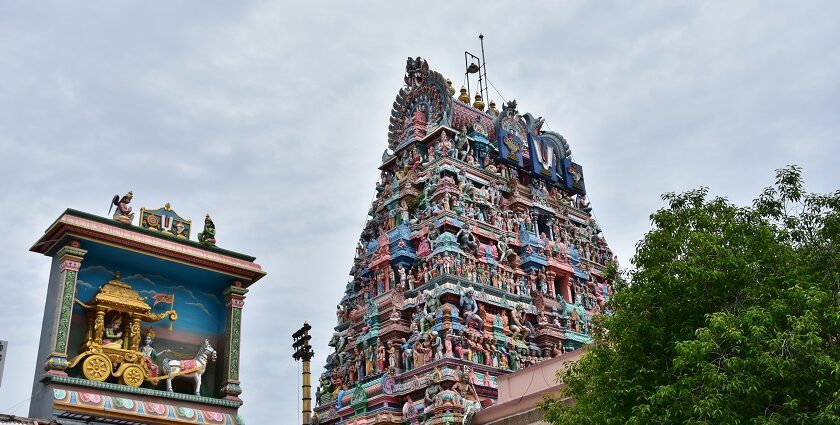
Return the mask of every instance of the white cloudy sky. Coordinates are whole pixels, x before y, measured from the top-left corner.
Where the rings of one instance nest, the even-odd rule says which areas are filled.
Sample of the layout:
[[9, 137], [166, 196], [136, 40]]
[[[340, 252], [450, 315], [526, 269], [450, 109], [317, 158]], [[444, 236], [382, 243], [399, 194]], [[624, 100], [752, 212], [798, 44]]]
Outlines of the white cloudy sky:
[[252, 423], [294, 423], [297, 367], [290, 359], [290, 334], [306, 319], [315, 326], [316, 374], [327, 352], [326, 343], [378, 173], [376, 167], [385, 144], [390, 106], [401, 84], [406, 56], [421, 56], [460, 86], [465, 49], [478, 53], [478, 32], [485, 33], [489, 78], [507, 99], [516, 98], [522, 111], [546, 117], [547, 127], [565, 135], [584, 170], [595, 212], [610, 243], [626, 265], [636, 242], [649, 227], [648, 215], [662, 205], [659, 194], [704, 186], [745, 204], [772, 182], [774, 170], [787, 164], [803, 165], [808, 190], [824, 192], [840, 188], [840, 119], [840, 33], [837, 2], [780, 1], [692, 2], [481, 2], [410, 2], [406, 8], [391, 2], [238, 2], [208, 0], [173, 2], [1, 2], [0, 11], [0, 220], [4, 224], [0, 245], [0, 287], [5, 301], [0, 308], [0, 339], [11, 341], [0, 393], [0, 413], [26, 414], [42, 312], [50, 261], [27, 250], [49, 224], [67, 207], [105, 215], [111, 195], [133, 189], [136, 208], [170, 203], [183, 216], [200, 219], [206, 211], [213, 214], [221, 247], [255, 255], [269, 275], [253, 288], [246, 302], [242, 368], [244, 417]]

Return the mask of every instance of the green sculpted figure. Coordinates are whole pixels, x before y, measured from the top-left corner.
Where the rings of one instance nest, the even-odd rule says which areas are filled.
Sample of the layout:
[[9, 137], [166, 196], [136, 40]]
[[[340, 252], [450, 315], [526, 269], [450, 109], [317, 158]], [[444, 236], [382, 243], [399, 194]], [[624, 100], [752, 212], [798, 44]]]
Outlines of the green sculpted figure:
[[211, 219], [209, 214], [207, 214], [205, 219], [205, 223], [203, 231], [198, 234], [198, 241], [205, 245], [212, 246], [216, 246], [216, 241], [215, 237], [216, 231], [214, 223]]

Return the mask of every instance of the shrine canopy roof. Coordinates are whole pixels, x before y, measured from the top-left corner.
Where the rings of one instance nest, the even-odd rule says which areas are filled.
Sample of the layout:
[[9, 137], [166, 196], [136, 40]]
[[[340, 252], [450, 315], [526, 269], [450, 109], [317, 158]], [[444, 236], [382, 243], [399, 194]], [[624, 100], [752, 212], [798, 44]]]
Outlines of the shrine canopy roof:
[[138, 262], [155, 261], [154, 268], [179, 268], [185, 266], [192, 269], [202, 269], [210, 274], [221, 275], [237, 278], [243, 286], [249, 286], [266, 275], [259, 264], [255, 263], [255, 257], [181, 238], [175, 238], [137, 226], [126, 224], [107, 218], [71, 209], [67, 209], [45, 232], [42, 237], [29, 250], [53, 257], [58, 250], [75, 240], [82, 244], [82, 248], [103, 255], [120, 255], [125, 261]]

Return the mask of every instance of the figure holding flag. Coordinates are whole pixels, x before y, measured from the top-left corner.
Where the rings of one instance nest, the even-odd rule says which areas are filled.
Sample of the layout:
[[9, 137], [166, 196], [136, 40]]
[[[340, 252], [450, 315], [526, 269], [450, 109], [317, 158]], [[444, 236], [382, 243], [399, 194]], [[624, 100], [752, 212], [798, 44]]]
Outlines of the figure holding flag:
[[[157, 304], [162, 303], [170, 305], [170, 310], [174, 308], [174, 299], [175, 293], [169, 294], [158, 293], [153, 295], [152, 300], [153, 298], [153, 303], [152, 308], [154, 308]], [[173, 322], [171, 319], [169, 329], [171, 332], [173, 329]]]

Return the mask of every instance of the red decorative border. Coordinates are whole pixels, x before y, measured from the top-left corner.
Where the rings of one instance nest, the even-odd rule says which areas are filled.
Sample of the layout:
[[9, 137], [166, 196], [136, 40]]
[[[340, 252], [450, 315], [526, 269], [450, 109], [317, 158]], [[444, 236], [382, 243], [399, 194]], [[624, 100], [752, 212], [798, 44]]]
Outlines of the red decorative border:
[[47, 253], [54, 245], [47, 242], [57, 242], [67, 235], [73, 235], [140, 251], [149, 254], [183, 262], [197, 266], [215, 270], [245, 278], [248, 282], [242, 282], [248, 285], [266, 275], [259, 264], [177, 242], [168, 240], [163, 237], [145, 234], [115, 225], [111, 225], [65, 213], [51, 227], [32, 249], [32, 251]]

